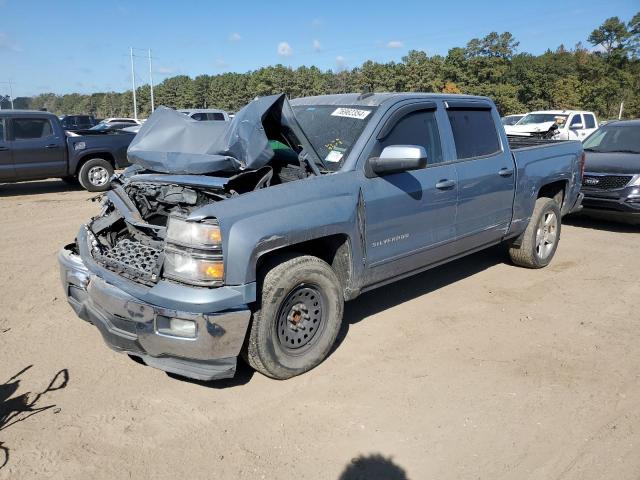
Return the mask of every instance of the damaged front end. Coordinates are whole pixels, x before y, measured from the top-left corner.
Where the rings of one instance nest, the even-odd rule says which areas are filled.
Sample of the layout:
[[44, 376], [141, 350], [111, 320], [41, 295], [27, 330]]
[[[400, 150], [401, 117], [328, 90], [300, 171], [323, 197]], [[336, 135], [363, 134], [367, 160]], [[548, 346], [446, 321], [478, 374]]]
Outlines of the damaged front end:
[[[244, 157], [233, 150], [247, 138], [257, 139], [255, 129], [245, 138], [241, 126], [227, 127], [226, 133], [235, 132], [235, 140], [227, 142], [228, 150], [184, 153], [187, 157], [196, 155], [200, 161], [194, 171], [185, 157], [178, 161], [176, 170], [162, 158], [166, 151], [151, 155], [148, 141], [137, 142], [144, 161], [133, 160], [134, 165], [111, 179], [111, 189], [101, 196], [102, 208], [100, 213], [81, 228], [75, 243], [68, 245], [59, 254], [62, 281], [69, 303], [80, 317], [96, 326], [111, 348], [143, 359], [148, 365], [202, 381], [233, 376], [250, 318], [249, 304], [256, 300], [256, 284], [225, 285], [225, 263], [222, 233], [216, 218], [206, 218], [196, 221], [189, 220], [199, 208], [274, 185], [303, 179], [315, 174], [305, 160], [307, 156], [290, 123], [282, 122], [284, 101], [280, 97], [268, 104], [266, 111], [256, 110], [265, 140], [261, 154]], [[157, 134], [145, 133], [141, 131], [147, 140]], [[209, 167], [222, 168], [212, 173]]]

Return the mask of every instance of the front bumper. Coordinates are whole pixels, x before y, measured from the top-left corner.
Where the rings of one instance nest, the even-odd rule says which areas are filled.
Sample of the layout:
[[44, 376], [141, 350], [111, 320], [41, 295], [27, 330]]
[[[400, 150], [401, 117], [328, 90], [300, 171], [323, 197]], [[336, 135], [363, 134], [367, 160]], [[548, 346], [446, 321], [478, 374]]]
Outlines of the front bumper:
[[[215, 298], [209, 298], [206, 304], [216, 312], [212, 313], [198, 312], [203, 305], [195, 306], [191, 311], [154, 305], [132, 295], [97, 275], [87, 267], [80, 256], [67, 247], [59, 252], [58, 258], [62, 284], [69, 303], [79, 317], [97, 327], [108, 346], [117, 351], [139, 357], [149, 366], [187, 377], [205, 381], [231, 377], [235, 374], [236, 362], [246, 334], [251, 312], [246, 304], [229, 305], [229, 292], [224, 292], [223, 287], [216, 289], [223, 310], [216, 310]], [[157, 322], [159, 318], [177, 318], [194, 321], [196, 325], [196, 338], [187, 338], [158, 333]]]
[[584, 213], [605, 218], [636, 221], [640, 221], [640, 189], [637, 187], [626, 187], [626, 188], [614, 191], [606, 191], [600, 192], [588, 190], [583, 191], [584, 195], [583, 203]]

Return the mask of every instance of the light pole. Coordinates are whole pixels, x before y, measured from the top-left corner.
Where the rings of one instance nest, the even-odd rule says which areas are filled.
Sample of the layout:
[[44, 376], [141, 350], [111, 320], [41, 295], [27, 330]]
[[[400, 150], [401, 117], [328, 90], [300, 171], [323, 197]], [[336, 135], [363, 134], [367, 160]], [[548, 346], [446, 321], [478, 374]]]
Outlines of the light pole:
[[[12, 82], [10, 81], [6, 81], [8, 82], [0, 82], [0, 83], [9, 85], [10, 99], [11, 108], [13, 111], [14, 107], [14, 103], [12, 89]], [[1, 104], [0, 107], [1, 109]]]
[[150, 88], [151, 111], [153, 113], [155, 109], [154, 100], [153, 80], [152, 73], [152, 62], [151, 49], [148, 49], [149, 74]]
[[130, 47], [131, 72], [132, 76], [132, 87], [133, 99], [134, 115], [134, 119], [137, 120], [137, 104], [136, 97], [135, 74], [134, 66], [133, 53], [133, 47]]

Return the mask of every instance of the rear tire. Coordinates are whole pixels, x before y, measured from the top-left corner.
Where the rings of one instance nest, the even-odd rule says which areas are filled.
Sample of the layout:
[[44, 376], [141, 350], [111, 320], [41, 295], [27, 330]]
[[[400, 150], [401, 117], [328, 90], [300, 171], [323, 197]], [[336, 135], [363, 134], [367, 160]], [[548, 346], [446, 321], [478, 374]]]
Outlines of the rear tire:
[[532, 216], [523, 235], [520, 246], [511, 246], [508, 251], [512, 262], [517, 265], [528, 268], [542, 268], [548, 265], [554, 257], [560, 239], [561, 227], [561, 216], [559, 204], [553, 199], [545, 197], [537, 198]]
[[94, 158], [86, 161], [80, 168], [78, 174], [78, 179], [82, 187], [91, 192], [99, 192], [108, 190], [110, 186], [109, 180], [114, 172], [113, 166], [107, 161], [101, 158]]
[[323, 361], [329, 353], [337, 337], [342, 321], [344, 302], [339, 280], [330, 266], [319, 258], [311, 256], [299, 256], [294, 258], [284, 259], [267, 270], [262, 282], [261, 295], [256, 309], [253, 313], [249, 336], [242, 355], [249, 365], [266, 376], [277, 379], [288, 379], [312, 369]]

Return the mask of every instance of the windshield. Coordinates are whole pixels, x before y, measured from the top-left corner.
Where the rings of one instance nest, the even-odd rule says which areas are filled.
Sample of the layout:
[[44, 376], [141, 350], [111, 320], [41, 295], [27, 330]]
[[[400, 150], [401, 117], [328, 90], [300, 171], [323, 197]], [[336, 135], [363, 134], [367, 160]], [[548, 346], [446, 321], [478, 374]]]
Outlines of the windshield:
[[567, 121], [568, 115], [545, 113], [531, 113], [523, 117], [516, 125], [523, 125], [536, 124], [541, 123], [554, 122], [560, 126], [564, 125]]
[[328, 169], [334, 171], [338, 170], [342, 165], [376, 109], [376, 107], [345, 106], [305, 105], [292, 106], [292, 107], [300, 126], [323, 162]]
[[507, 126], [515, 125], [519, 120], [523, 118], [523, 116], [515, 115], [511, 115], [513, 116], [507, 116], [502, 118], [501, 120], [503, 125], [509, 125]]
[[104, 130], [108, 130], [109, 128], [109, 124], [101, 122], [101, 123], [98, 124], [90, 128], [90, 130], [97, 130], [99, 131]]
[[613, 126], [601, 128], [595, 132], [584, 141], [583, 145], [585, 150], [597, 152], [617, 152], [640, 153], [640, 125], [636, 126]]

